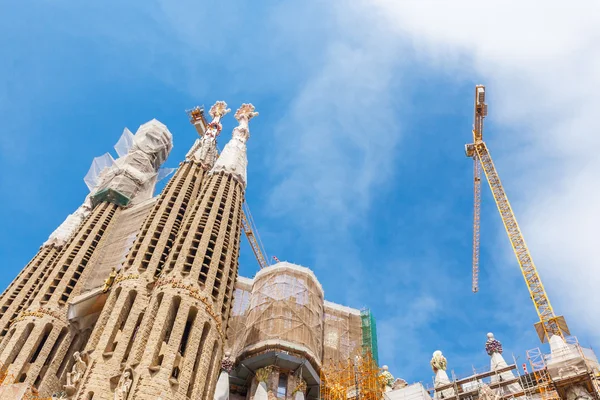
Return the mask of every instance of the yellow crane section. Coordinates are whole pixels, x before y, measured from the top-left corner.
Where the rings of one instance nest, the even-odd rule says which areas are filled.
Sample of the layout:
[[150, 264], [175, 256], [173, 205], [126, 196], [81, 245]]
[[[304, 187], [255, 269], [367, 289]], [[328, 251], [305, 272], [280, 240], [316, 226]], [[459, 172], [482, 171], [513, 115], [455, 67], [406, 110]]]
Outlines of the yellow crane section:
[[242, 224], [243, 230], [248, 240], [256, 259], [258, 262], [261, 269], [270, 265], [267, 263], [267, 259], [265, 256], [266, 252], [264, 251], [264, 247], [261, 241], [252, 216], [249, 207], [245, 201], [243, 207], [244, 209], [242, 215]]
[[[269, 266], [268, 259], [265, 255], [266, 252], [258, 234], [258, 232], [249, 208], [245, 201], [243, 205], [242, 222], [242, 226], [244, 233], [248, 240], [256, 259], [259, 264], [260, 269]], [[204, 115], [204, 108], [197, 106], [190, 110], [186, 110], [191, 124], [195, 127], [199, 135], [203, 136], [208, 125]]]
[[479, 242], [479, 195], [477, 186], [479, 185], [477, 173], [480, 164], [486, 177], [510, 241], [540, 320], [535, 326], [536, 330], [541, 341], [545, 342], [553, 335], [565, 336], [570, 334], [564, 317], [555, 315], [548, 297], [519, 227], [515, 216], [503, 187], [489, 151], [482, 137], [483, 131], [483, 119], [487, 114], [487, 104], [485, 104], [485, 86], [477, 85], [475, 89], [475, 123], [473, 131], [473, 143], [467, 144], [465, 148], [467, 157], [473, 157], [475, 165], [475, 207], [474, 232], [478, 236], [474, 237], [473, 270], [474, 290], [478, 268]]

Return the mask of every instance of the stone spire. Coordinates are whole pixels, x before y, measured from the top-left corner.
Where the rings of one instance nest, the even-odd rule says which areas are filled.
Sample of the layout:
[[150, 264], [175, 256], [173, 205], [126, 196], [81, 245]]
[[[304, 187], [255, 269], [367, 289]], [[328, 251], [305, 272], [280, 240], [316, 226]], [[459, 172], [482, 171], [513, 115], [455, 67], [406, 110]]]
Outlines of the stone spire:
[[222, 128], [221, 122], [222, 117], [231, 111], [227, 106], [226, 102], [222, 101], [217, 101], [208, 112], [213, 119], [208, 125], [204, 135], [196, 141], [186, 156], [186, 160], [199, 162], [205, 169], [210, 169], [214, 164], [218, 155], [216, 144], [216, 138], [220, 135]]
[[[434, 383], [434, 387], [444, 386], [451, 383], [448, 376], [446, 372], [447, 365], [447, 361], [440, 350], [436, 350], [433, 354], [430, 364], [435, 375]], [[434, 398], [437, 399], [441, 399], [453, 396], [454, 394], [454, 388], [450, 388], [444, 390], [440, 392], [436, 392]]]
[[238, 121], [239, 125], [233, 129], [232, 139], [226, 145], [223, 151], [209, 174], [214, 174], [222, 171], [229, 173], [242, 183], [245, 188], [246, 184], [246, 169], [247, 165], [246, 146], [246, 142], [249, 137], [249, 128], [248, 124], [250, 119], [258, 115], [254, 110], [253, 104], [244, 104], [235, 112], [235, 117]]
[[[485, 346], [486, 353], [491, 357], [490, 364], [490, 371], [496, 371], [508, 366], [502, 355], [503, 350], [500, 342], [494, 338], [493, 333], [487, 333], [487, 340]], [[491, 376], [491, 382], [494, 383], [500, 381], [505, 381], [514, 380], [515, 378], [514, 374], [510, 371], [506, 371], [499, 374]], [[521, 391], [522, 389], [519, 383], [514, 383], [499, 389], [505, 394], [516, 393]]]

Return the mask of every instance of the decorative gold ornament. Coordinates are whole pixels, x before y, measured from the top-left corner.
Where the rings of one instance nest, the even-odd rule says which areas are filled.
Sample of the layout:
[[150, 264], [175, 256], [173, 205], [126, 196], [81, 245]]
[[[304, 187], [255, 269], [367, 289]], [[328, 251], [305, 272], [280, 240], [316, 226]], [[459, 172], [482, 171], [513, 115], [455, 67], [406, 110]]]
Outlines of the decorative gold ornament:
[[266, 382], [273, 369], [273, 367], [271, 366], [267, 366], [257, 370], [255, 374], [258, 381], [261, 382]]

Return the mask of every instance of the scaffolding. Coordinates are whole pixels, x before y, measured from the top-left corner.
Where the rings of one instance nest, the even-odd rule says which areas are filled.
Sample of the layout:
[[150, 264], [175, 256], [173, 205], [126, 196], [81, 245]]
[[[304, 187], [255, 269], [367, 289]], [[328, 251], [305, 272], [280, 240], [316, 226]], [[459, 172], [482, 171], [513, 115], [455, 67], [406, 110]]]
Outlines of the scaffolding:
[[535, 381], [535, 386], [527, 389], [531, 389], [532, 394], [539, 393], [540, 400], [556, 400], [560, 399], [558, 393], [555, 389], [548, 371], [543, 354], [539, 348], [535, 348], [527, 351], [527, 357], [529, 361]]
[[362, 321], [360, 311], [332, 303], [326, 301], [324, 307], [324, 324], [323, 331], [324, 335], [323, 358], [324, 362], [344, 361], [355, 357], [362, 354]]
[[[554, 347], [550, 354], [544, 354], [541, 349], [537, 348], [527, 351], [527, 358], [532, 372], [528, 372], [523, 363], [524, 374], [521, 374], [521, 368], [517, 368], [516, 358], [513, 364], [494, 370], [487, 367], [477, 369], [473, 368], [472, 373], [465, 376], [457, 376], [452, 370], [451, 375], [451, 381], [447, 384], [427, 388], [435, 399], [452, 400], [471, 400], [489, 398], [489, 393], [493, 393], [493, 398], [497, 400], [507, 400], [513, 398], [543, 400], [556, 400], [569, 398], [567, 392], [575, 386], [583, 387], [594, 399], [600, 399], [600, 366], [593, 350], [580, 346], [575, 337], [566, 337], [566, 343], [561, 347]], [[506, 372], [513, 374], [514, 378], [507, 378]]]
[[378, 353], [377, 340], [376, 323], [374, 318], [372, 314], [369, 309], [363, 308], [361, 311], [362, 335], [362, 344], [363, 354], [370, 353], [375, 363], [378, 364]]
[[384, 385], [379, 378], [380, 372], [376, 362], [368, 351], [362, 356], [357, 356], [353, 359], [324, 365], [321, 371], [320, 378], [321, 382], [320, 389], [320, 400], [345, 400], [349, 399], [364, 400], [382, 400], [384, 391]]
[[256, 276], [252, 284], [251, 293], [245, 296], [243, 292], [248, 292], [248, 287], [237, 291], [232, 310], [234, 335], [232, 349], [234, 355], [243, 357], [270, 349], [278, 348], [304, 355], [308, 358], [320, 363], [323, 352], [323, 292], [321, 286], [312, 272], [307, 268], [285, 263], [281, 263], [271, 268], [262, 269]]

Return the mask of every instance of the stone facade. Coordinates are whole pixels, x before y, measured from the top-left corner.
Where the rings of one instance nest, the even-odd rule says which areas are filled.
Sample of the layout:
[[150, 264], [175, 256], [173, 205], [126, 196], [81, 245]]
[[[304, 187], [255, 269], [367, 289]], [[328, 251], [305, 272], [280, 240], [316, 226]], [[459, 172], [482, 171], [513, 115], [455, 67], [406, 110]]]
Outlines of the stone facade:
[[[127, 256], [101, 287], [89, 288], [90, 276], [97, 280], [99, 260], [111, 247], [111, 231], [125, 210], [138, 203], [122, 196], [125, 187], [129, 193], [143, 193], [135, 187], [135, 169], [122, 160], [114, 171], [104, 175], [118, 181], [117, 193], [111, 193], [111, 182], [100, 180], [102, 196], [97, 195], [88, 215], [73, 230], [66, 243], [47, 242], [0, 298], [0, 361], [8, 373], [2, 384], [3, 393], [20, 393], [23, 386], [33, 388], [45, 395], [55, 394], [75, 399], [208, 399], [212, 397], [219, 373], [238, 265], [242, 212], [246, 182], [246, 141], [249, 136], [248, 122], [255, 114], [252, 105], [244, 105], [235, 113], [240, 125], [234, 129], [233, 138], [217, 161], [216, 138], [221, 130], [220, 119], [229, 111], [222, 101], [211, 108], [212, 121], [160, 195], [148, 209], [146, 219], [135, 231], [135, 240], [127, 247], [122, 244], [113, 248], [127, 248]], [[153, 143], [166, 144], [165, 126], [155, 121], [143, 131], [157, 140], [135, 147], [137, 161], [151, 152]], [[157, 168], [166, 157], [163, 146], [162, 153], [143, 165]], [[16, 399], [23, 395], [10, 395]]]

